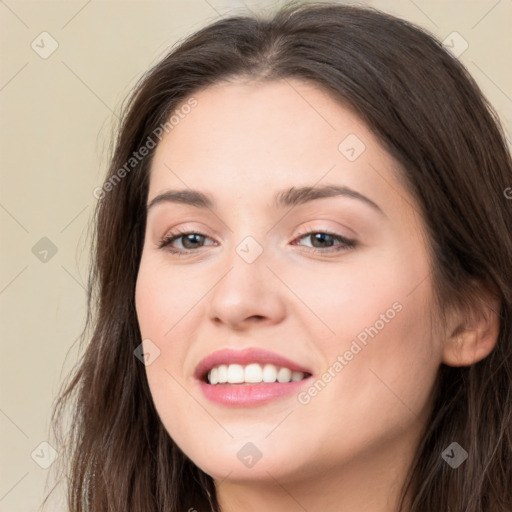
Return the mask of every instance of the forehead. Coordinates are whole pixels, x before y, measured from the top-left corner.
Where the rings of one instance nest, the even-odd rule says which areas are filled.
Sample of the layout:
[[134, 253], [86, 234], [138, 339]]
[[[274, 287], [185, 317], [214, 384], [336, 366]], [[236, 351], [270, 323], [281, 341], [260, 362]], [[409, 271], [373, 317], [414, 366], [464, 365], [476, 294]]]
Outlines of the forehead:
[[292, 186], [314, 185], [322, 180], [354, 188], [371, 197], [381, 197], [380, 202], [396, 202], [391, 193], [405, 195], [395, 176], [396, 163], [384, 149], [361, 119], [314, 84], [289, 79], [260, 83], [241, 81], [220, 83], [202, 90], [192, 96], [195, 101], [195, 106], [176, 118], [178, 122], [166, 133], [157, 147], [152, 163], [149, 199], [167, 188], [182, 188], [192, 187], [216, 194], [242, 198], [270, 195], [273, 189], [281, 189]]

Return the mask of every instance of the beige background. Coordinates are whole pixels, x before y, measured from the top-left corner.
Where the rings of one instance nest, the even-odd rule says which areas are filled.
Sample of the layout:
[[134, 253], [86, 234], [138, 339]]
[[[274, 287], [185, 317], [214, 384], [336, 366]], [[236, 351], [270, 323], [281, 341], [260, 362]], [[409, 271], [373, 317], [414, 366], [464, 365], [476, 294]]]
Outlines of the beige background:
[[[69, 371], [80, 353], [76, 342], [85, 319], [85, 283], [89, 258], [87, 228], [96, 201], [92, 190], [101, 183], [106, 167], [106, 152], [121, 102], [142, 72], [159, 59], [175, 41], [202, 26], [233, 11], [256, 10], [277, 4], [272, 2], [212, 0], [151, 2], [137, 1], [30, 2], [9, 0], [0, 3], [1, 67], [0, 71], [1, 159], [0, 222], [2, 234], [0, 288], [2, 335], [0, 417], [1, 468], [0, 473], [0, 511], [25, 512], [38, 510], [49, 472], [34, 461], [48, 460], [48, 448], [37, 448], [41, 442], [50, 441], [49, 422], [51, 406], [64, 375]], [[372, 5], [422, 25], [443, 40], [456, 30], [470, 45], [460, 57], [501, 116], [509, 135], [512, 131], [512, 68], [510, 64], [512, 0], [440, 1], [416, 0], [388, 1], [380, 0], [359, 3]], [[49, 51], [51, 42], [48, 36], [37, 37], [45, 30], [58, 42], [58, 49], [45, 60], [30, 47], [34, 40], [39, 52]], [[46, 236], [58, 251], [44, 253]], [[56, 500], [47, 510], [65, 510]]]

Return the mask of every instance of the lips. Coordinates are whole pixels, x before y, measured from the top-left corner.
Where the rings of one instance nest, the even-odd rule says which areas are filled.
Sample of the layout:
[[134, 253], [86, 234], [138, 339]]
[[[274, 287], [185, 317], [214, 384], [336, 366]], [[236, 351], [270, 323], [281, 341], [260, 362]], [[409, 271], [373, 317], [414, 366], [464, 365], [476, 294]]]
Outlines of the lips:
[[[312, 376], [311, 370], [307, 367], [275, 353], [260, 349], [250, 348], [242, 350], [225, 349], [217, 351], [204, 358], [196, 367], [194, 374], [203, 395], [211, 402], [226, 407], [256, 407], [278, 399], [288, 399], [309, 383]], [[269, 369], [269, 367], [279, 368], [285, 374], [290, 372], [303, 378], [295, 380], [277, 377], [276, 381], [248, 382], [247, 376], [242, 382], [241, 376], [233, 382], [211, 383], [207, 378], [208, 374], [214, 373], [222, 367], [233, 368], [239, 371], [244, 367], [259, 366]]]

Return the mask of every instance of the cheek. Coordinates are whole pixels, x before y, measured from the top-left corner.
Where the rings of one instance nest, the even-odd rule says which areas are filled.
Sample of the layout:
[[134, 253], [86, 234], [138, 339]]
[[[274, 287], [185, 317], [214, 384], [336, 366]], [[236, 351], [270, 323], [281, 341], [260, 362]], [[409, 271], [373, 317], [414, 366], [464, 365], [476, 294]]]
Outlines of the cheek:
[[[197, 290], [180, 281], [180, 273], [160, 265], [155, 261], [143, 256], [138, 274], [135, 298], [136, 308], [141, 336], [145, 343], [149, 340], [158, 347], [159, 355], [145, 369], [148, 382], [154, 404], [159, 415], [167, 430], [179, 445], [182, 439], [196, 434], [194, 424], [182, 420], [189, 416], [191, 404], [184, 389], [182, 376], [179, 372], [186, 354], [186, 343], [177, 343], [176, 340], [186, 340], [190, 333], [189, 321], [194, 311], [193, 305], [197, 302]], [[204, 417], [204, 422], [208, 423], [208, 418]]]
[[[425, 414], [430, 404], [429, 399], [441, 360], [440, 347], [431, 330], [430, 312], [432, 292], [428, 263], [418, 258], [406, 260], [389, 257], [355, 268], [339, 277], [331, 276], [328, 292], [323, 294], [323, 308], [318, 313], [335, 333], [322, 346], [327, 359], [325, 371], [315, 383], [302, 397], [305, 408], [334, 434], [341, 425], [349, 431], [355, 446], [369, 446], [378, 441], [397, 435]], [[320, 288], [313, 287], [310, 297], [321, 296]]]
[[162, 263], [156, 258], [145, 258], [143, 254], [137, 280], [135, 299], [137, 315], [142, 337], [163, 341], [172, 336], [177, 326], [181, 323], [187, 323], [185, 318], [194, 307], [201, 295], [200, 291], [205, 285], [194, 279], [195, 274], [180, 272], [179, 267], [171, 267]]

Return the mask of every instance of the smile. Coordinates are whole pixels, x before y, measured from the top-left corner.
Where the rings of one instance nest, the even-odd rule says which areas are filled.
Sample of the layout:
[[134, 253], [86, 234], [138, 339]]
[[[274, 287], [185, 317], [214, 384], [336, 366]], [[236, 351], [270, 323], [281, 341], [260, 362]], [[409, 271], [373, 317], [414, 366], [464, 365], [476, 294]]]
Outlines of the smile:
[[273, 364], [267, 364], [263, 365], [256, 363], [252, 363], [246, 366], [238, 364], [231, 364], [229, 365], [223, 364], [213, 368], [208, 372], [207, 377], [208, 383], [213, 385], [222, 384], [230, 384], [271, 383], [277, 382], [282, 383], [293, 382], [303, 380], [306, 374], [300, 371], [293, 371], [286, 367], [279, 367]]
[[289, 396], [299, 391], [312, 376], [312, 371], [302, 365], [270, 351], [254, 348], [248, 348], [241, 350], [225, 349], [214, 352], [205, 358], [198, 364], [194, 373], [203, 394], [208, 400], [225, 406], [238, 407], [250, 407], [260, 405], [285, 396]]

